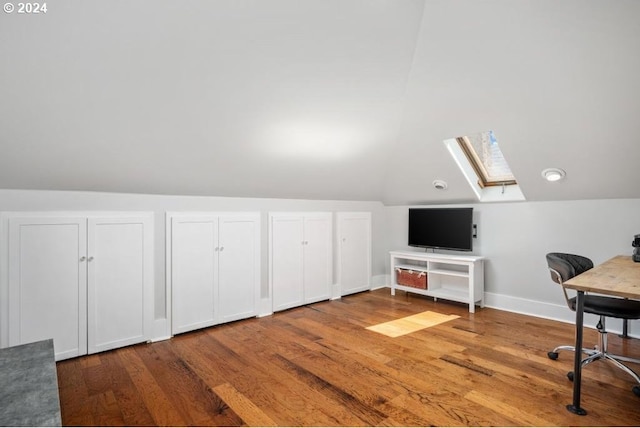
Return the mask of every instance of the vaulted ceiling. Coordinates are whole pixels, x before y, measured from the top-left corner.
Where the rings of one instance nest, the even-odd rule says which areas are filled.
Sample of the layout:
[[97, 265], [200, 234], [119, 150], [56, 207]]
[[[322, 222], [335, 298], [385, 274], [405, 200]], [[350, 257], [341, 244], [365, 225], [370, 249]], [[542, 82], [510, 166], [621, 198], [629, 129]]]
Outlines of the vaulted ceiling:
[[[14, 13], [0, 15], [0, 188], [81, 190], [138, 193], [351, 200], [378, 200], [388, 204], [474, 202], [475, 196], [442, 143], [445, 139], [493, 129], [527, 200], [639, 198], [636, 171], [640, 158], [640, 1], [634, 0], [160, 0], [110, 1], [60, 0], [48, 3], [47, 14], [31, 15]], [[542, 181], [540, 170], [554, 166], [567, 170], [567, 180], [553, 184]], [[448, 181], [448, 191], [438, 191], [430, 185], [435, 178]]]

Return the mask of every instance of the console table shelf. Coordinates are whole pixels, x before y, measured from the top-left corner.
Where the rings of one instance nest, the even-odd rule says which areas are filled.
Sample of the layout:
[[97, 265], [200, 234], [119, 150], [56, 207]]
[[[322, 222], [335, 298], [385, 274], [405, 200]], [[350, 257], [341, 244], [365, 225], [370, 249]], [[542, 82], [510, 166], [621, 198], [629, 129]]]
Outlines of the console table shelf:
[[395, 266], [397, 268], [409, 270], [427, 272], [427, 270], [428, 270], [426, 266], [413, 265], [409, 264], [399, 264]]
[[[391, 251], [390, 255], [391, 263], [391, 294], [395, 295], [395, 290], [400, 290], [432, 297], [436, 300], [439, 298], [469, 304], [469, 312], [474, 313], [476, 303], [484, 308], [484, 257], [415, 252], [409, 251]], [[396, 269], [403, 269], [427, 273], [427, 288], [423, 289], [397, 284]]]

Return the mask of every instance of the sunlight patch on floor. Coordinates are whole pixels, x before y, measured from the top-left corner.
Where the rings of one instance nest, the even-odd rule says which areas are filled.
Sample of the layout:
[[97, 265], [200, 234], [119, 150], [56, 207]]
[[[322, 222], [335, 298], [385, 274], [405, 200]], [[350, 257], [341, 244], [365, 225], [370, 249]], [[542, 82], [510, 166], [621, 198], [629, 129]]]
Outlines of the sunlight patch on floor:
[[460, 317], [456, 315], [446, 315], [430, 311], [427, 311], [417, 314], [391, 321], [367, 327], [366, 329], [391, 337], [397, 337], [408, 334], [452, 320]]

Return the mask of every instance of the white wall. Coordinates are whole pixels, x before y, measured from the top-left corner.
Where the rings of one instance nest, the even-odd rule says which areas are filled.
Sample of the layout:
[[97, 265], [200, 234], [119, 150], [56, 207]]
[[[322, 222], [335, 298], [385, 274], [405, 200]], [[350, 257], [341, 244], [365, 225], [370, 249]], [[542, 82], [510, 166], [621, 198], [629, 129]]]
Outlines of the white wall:
[[[596, 265], [618, 254], [630, 255], [632, 251], [631, 242], [634, 235], [640, 233], [640, 199], [598, 200], [472, 204], [465, 205], [474, 207], [474, 221], [478, 226], [478, 238], [474, 240], [474, 253], [487, 257], [485, 268], [485, 285], [487, 305], [498, 308], [568, 321], [573, 320], [574, 315], [566, 306], [561, 290], [550, 278], [545, 259], [546, 253], [555, 251], [579, 254], [590, 257]], [[390, 249], [409, 249], [406, 244], [408, 206], [386, 207], [388, 235]], [[630, 324], [630, 331], [635, 335], [640, 333], [640, 323], [636, 321]], [[619, 323], [610, 320], [609, 325], [613, 331], [619, 329]]]
[[[0, 190], [0, 211], [151, 211], [155, 213], [155, 258], [154, 262], [155, 284], [155, 316], [156, 320], [165, 318], [165, 212], [170, 211], [260, 211], [262, 219], [261, 227], [262, 239], [261, 269], [262, 273], [262, 297], [268, 297], [268, 235], [267, 212], [272, 211], [368, 211], [372, 213], [372, 276], [385, 276], [385, 263], [387, 250], [385, 234], [384, 206], [379, 202], [308, 200], [214, 197], [176, 196], [128, 194], [89, 192], [59, 191]], [[336, 278], [334, 268], [334, 283]]]

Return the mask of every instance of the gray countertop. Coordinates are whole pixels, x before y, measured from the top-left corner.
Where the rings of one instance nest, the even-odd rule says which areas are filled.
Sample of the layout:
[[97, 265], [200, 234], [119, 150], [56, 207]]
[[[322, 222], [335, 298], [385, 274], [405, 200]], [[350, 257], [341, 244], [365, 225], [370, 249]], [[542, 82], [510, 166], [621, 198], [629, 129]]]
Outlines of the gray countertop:
[[56, 367], [54, 354], [53, 339], [1, 349], [0, 350], [0, 426], [61, 426], [60, 404], [59, 399]]

